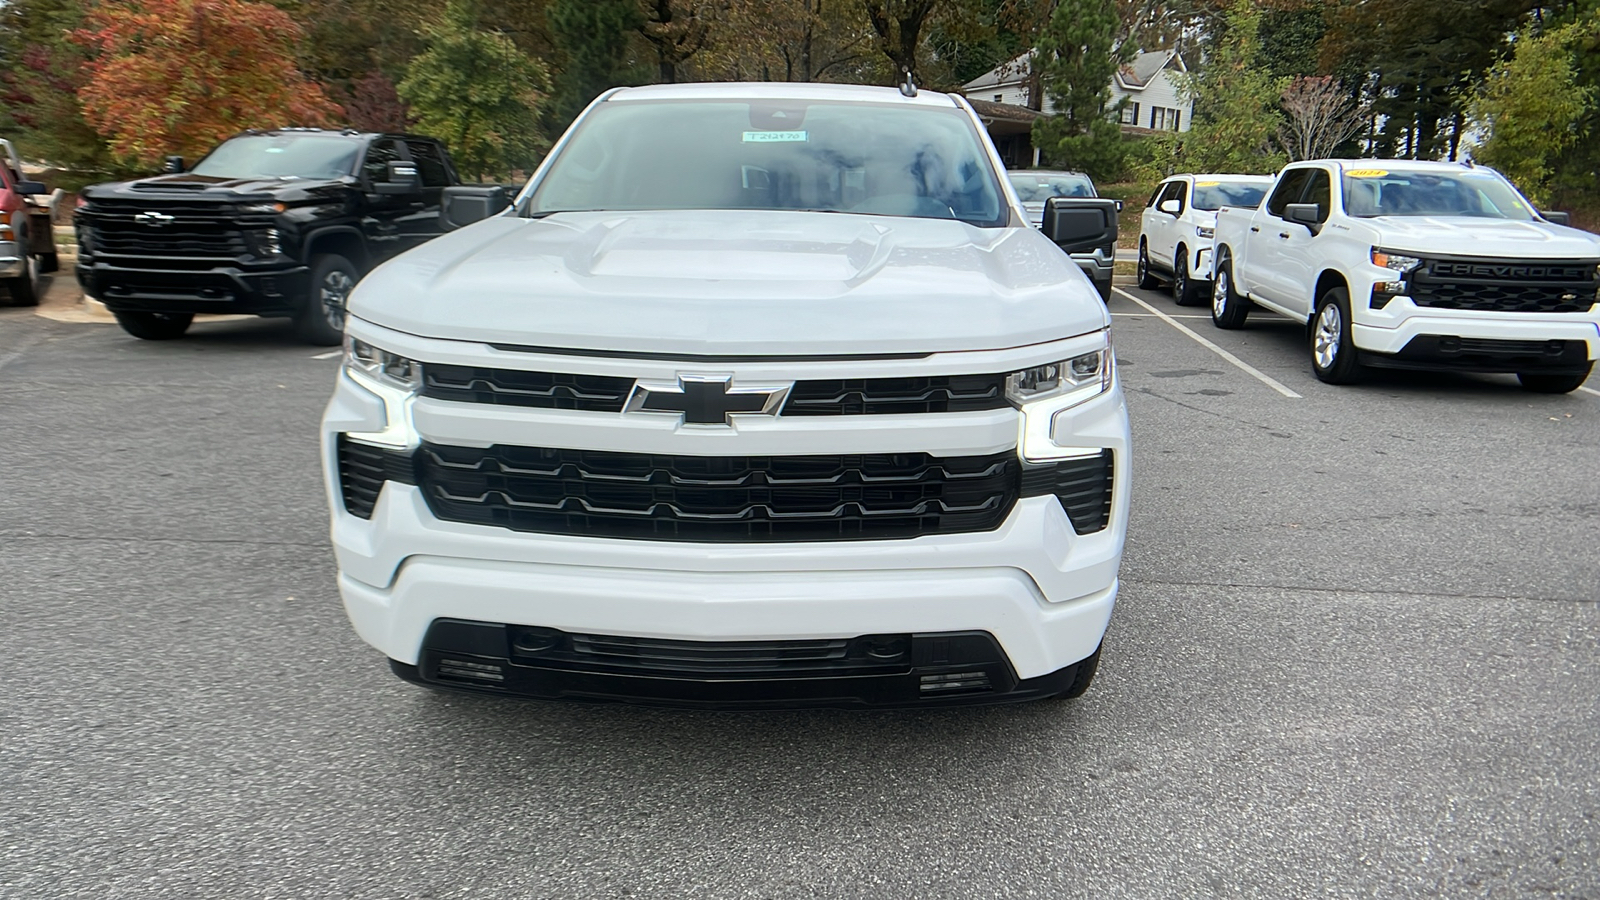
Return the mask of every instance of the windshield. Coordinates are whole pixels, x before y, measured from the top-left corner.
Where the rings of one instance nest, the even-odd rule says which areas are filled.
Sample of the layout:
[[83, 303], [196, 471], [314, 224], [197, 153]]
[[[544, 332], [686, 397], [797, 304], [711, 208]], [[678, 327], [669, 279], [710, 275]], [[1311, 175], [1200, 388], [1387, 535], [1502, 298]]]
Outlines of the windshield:
[[1508, 183], [1492, 170], [1468, 169], [1458, 173], [1391, 172], [1380, 169], [1346, 170], [1342, 179], [1347, 213], [1357, 217], [1405, 216], [1466, 216], [1530, 221], [1535, 218], [1526, 203]]
[[298, 135], [264, 135], [236, 137], [221, 144], [190, 170], [195, 175], [225, 178], [283, 178], [328, 179], [353, 174], [361, 143], [344, 137], [302, 134]]
[[1224, 206], [1235, 208], [1257, 208], [1261, 203], [1271, 183], [1253, 183], [1214, 181], [1197, 181], [1194, 186], [1192, 206], [1200, 210], [1215, 211]]
[[776, 101], [607, 102], [591, 110], [531, 197], [528, 215], [567, 211], [725, 209], [817, 210], [877, 215], [959, 219], [980, 226], [1001, 226], [1006, 213], [994, 174], [970, 119], [961, 110], [860, 103]]
[[1096, 196], [1093, 184], [1087, 176], [1076, 174], [1021, 172], [1010, 172], [1007, 177], [1023, 203], [1035, 202], [1042, 203], [1053, 197], [1092, 198]]

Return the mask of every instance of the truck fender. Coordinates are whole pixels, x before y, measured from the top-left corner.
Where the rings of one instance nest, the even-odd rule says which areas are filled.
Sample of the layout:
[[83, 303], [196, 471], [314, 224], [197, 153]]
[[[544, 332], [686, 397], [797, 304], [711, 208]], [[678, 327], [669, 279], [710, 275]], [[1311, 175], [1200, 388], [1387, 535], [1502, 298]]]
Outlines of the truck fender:
[[1328, 291], [1337, 287], [1345, 288], [1352, 307], [1351, 318], [1357, 299], [1350, 289], [1350, 280], [1341, 272], [1335, 269], [1324, 269], [1317, 278], [1309, 307], [1310, 311], [1304, 324], [1307, 330], [1308, 339], [1315, 322], [1318, 306], [1323, 295]]
[[370, 258], [367, 251], [365, 236], [359, 229], [346, 225], [335, 225], [316, 229], [305, 236], [305, 260], [308, 265], [311, 257], [317, 252], [327, 253], [332, 252], [344, 256], [365, 271], [370, 265]]

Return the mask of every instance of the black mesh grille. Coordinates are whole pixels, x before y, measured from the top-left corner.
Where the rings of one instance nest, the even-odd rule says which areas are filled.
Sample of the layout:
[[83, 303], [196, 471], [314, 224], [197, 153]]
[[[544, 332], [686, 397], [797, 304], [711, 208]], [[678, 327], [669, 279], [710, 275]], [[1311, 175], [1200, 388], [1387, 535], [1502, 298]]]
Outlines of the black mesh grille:
[[853, 638], [749, 641], [694, 641], [560, 632], [553, 629], [512, 626], [508, 629], [512, 660], [535, 663], [545, 667], [679, 676], [766, 677], [871, 674], [909, 671], [911, 663], [911, 634], [873, 635]]
[[1022, 496], [1036, 496], [1050, 494], [1057, 496], [1078, 534], [1087, 534], [1103, 530], [1109, 522], [1113, 493], [1113, 454], [1109, 448], [1096, 457], [1063, 461], [1048, 465], [1026, 465], [1022, 477]]
[[634, 381], [630, 378], [468, 367], [425, 363], [422, 395], [443, 400], [554, 409], [562, 409], [617, 413], [622, 411]]
[[1421, 307], [1499, 312], [1580, 312], [1589, 310], [1596, 301], [1595, 262], [1564, 261], [1533, 264], [1511, 260], [1435, 261], [1426, 262], [1411, 273], [1409, 289], [1413, 302]]
[[415, 483], [412, 459], [410, 455], [353, 441], [341, 434], [336, 443], [341, 491], [345, 508], [351, 514], [364, 519], [370, 518], [384, 481], [389, 480], [411, 484]]
[[782, 410], [781, 415], [856, 415], [957, 412], [1003, 408], [1008, 404], [1004, 393], [1005, 375], [962, 375], [935, 377], [817, 380], [797, 382]]
[[[248, 255], [249, 250], [239, 223], [225, 208], [212, 204], [188, 203], [168, 203], [154, 201], [147, 203], [97, 202], [85, 220], [94, 227], [93, 247], [96, 254], [139, 256], [216, 258], [234, 258]], [[136, 221], [135, 216], [150, 212], [173, 217], [162, 225]]]
[[518, 531], [642, 539], [726, 542], [912, 538], [920, 535], [994, 530], [1005, 519], [1018, 495], [1018, 462], [1013, 452], [977, 457], [936, 458], [920, 453], [773, 457], [696, 457], [499, 446], [483, 449], [424, 444], [418, 454], [419, 483], [435, 516], [445, 520], [506, 527]]

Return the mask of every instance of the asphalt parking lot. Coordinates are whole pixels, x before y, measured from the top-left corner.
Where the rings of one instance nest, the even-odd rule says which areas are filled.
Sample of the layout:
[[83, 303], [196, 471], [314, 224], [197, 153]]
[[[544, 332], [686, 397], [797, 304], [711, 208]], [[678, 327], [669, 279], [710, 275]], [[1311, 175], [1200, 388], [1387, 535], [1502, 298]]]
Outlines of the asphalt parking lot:
[[314, 441], [338, 359], [294, 341], [288, 325], [247, 319], [199, 323], [181, 342], [141, 343], [109, 325], [0, 310], [0, 897], [383, 898], [578, 897], [1600, 897], [1600, 376], [1570, 396], [1529, 395], [1509, 376], [1383, 373], [1354, 388], [1316, 382], [1297, 326], [1259, 313], [1242, 332], [1224, 332], [1164, 295], [1124, 288], [1113, 299], [1116, 347], [1134, 426], [1136, 484], [1122, 592], [1095, 687], [1079, 701], [948, 712], [698, 713], [501, 701], [431, 694], [398, 681], [346, 624], [335, 589]]

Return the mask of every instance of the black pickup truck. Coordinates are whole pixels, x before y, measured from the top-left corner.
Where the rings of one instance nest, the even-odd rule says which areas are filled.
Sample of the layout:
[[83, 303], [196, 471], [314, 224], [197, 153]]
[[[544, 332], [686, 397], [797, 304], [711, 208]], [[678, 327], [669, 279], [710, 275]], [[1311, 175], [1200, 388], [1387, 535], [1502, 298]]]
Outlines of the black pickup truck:
[[331, 345], [340, 342], [347, 294], [361, 276], [382, 261], [442, 233], [441, 202], [445, 189], [460, 183], [446, 150], [437, 140], [420, 136], [306, 129], [243, 133], [222, 143], [186, 172], [179, 158], [168, 159], [169, 174], [126, 182], [95, 185], [84, 190], [76, 218], [80, 253], [76, 274], [86, 293], [105, 304], [128, 333], [149, 341], [183, 336], [196, 313], [224, 313], [293, 318], [298, 334], [310, 343]]

